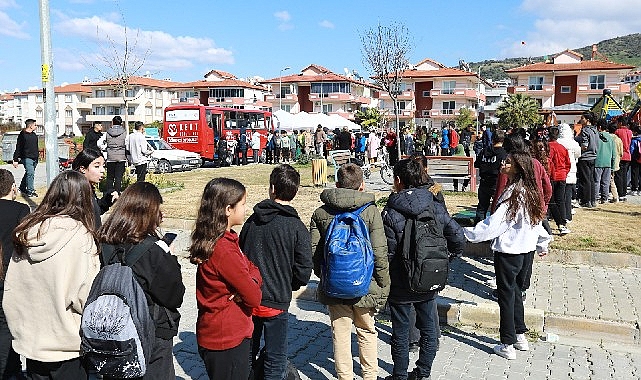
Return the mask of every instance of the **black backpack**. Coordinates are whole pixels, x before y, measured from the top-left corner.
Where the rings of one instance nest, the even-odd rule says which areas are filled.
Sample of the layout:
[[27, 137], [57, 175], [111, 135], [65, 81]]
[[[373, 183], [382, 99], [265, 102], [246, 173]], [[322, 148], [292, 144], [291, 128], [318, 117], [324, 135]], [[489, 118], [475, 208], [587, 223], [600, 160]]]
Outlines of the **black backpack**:
[[402, 264], [406, 271], [409, 289], [416, 293], [424, 293], [443, 290], [447, 282], [449, 266], [449, 254], [446, 240], [443, 233], [444, 227], [441, 222], [436, 219], [434, 204], [431, 203], [428, 208], [416, 217], [410, 217], [406, 219], [400, 251]]

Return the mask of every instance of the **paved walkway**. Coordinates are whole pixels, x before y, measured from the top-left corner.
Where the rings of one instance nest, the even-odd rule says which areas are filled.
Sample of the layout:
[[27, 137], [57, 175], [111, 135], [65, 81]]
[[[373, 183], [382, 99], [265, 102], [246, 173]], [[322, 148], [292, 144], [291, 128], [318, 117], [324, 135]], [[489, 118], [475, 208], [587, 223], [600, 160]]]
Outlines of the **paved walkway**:
[[[496, 332], [460, 326], [444, 326], [441, 347], [434, 364], [432, 379], [641, 379], [641, 347], [637, 345], [618, 345], [614, 342], [591, 343], [587, 341], [578, 345], [561, 335], [559, 343], [532, 342], [530, 352], [519, 352], [516, 360], [508, 361], [490, 353], [497, 340]], [[594, 268], [582, 266], [543, 262], [535, 262], [531, 287], [525, 306], [540, 308], [550, 312], [586, 319], [611, 319], [638, 320], [641, 301], [628, 295], [638, 293], [641, 269]], [[300, 296], [290, 307], [289, 355], [304, 379], [334, 379], [331, 335], [327, 312], [323, 306]], [[194, 331], [197, 313], [195, 303], [195, 267], [181, 258], [187, 292], [183, 306], [180, 332], [174, 347], [177, 375], [181, 379], [207, 379], [206, 373], [197, 353]], [[473, 305], [482, 304], [495, 305], [489, 298], [490, 287], [486, 284], [493, 272], [490, 260], [466, 258], [453, 263], [449, 285], [441, 294], [442, 299]], [[379, 333], [379, 375], [382, 379], [392, 371], [390, 347], [391, 326], [382, 314], [377, 325]], [[354, 356], [355, 370], [359, 373], [358, 358]], [[357, 347], [354, 339], [353, 352], [357, 355]], [[410, 360], [417, 360], [414, 354]]]

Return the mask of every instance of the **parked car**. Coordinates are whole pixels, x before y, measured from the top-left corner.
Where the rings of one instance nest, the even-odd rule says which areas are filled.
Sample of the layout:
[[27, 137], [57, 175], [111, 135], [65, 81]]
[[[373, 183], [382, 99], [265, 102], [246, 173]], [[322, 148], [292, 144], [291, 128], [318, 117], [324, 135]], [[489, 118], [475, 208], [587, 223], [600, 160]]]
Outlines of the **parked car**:
[[153, 150], [151, 157], [151, 161], [148, 166], [149, 172], [162, 173], [167, 173], [175, 171], [186, 171], [201, 167], [201, 158], [199, 154], [183, 150], [177, 149], [161, 138], [148, 136], [146, 138], [148, 144]]

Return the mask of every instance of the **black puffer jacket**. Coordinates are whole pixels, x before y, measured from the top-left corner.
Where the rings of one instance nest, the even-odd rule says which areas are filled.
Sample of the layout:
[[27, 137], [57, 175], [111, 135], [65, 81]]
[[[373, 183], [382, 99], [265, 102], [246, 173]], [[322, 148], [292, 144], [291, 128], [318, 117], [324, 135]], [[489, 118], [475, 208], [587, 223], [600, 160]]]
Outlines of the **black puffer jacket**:
[[415, 217], [429, 208], [434, 208], [435, 217], [443, 227], [443, 234], [447, 241], [448, 249], [451, 255], [461, 255], [466, 242], [462, 227], [450, 217], [447, 211], [441, 203], [434, 201], [434, 195], [426, 188], [411, 188], [391, 195], [382, 213], [383, 222], [387, 241], [391, 283], [389, 301], [397, 303], [420, 302], [435, 298], [436, 292], [422, 293], [415, 293], [410, 290], [407, 283], [405, 270], [401, 264], [400, 257], [397, 253], [398, 242], [402, 241], [404, 227], [407, 217]]

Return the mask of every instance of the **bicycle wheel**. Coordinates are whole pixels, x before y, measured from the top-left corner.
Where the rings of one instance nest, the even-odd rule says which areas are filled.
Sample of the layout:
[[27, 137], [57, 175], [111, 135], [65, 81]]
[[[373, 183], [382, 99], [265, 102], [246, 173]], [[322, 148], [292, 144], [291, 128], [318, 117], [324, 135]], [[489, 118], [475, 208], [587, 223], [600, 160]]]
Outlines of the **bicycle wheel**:
[[385, 165], [381, 166], [380, 171], [381, 177], [384, 182], [389, 185], [393, 185], [393, 170], [389, 165], [385, 164]]

